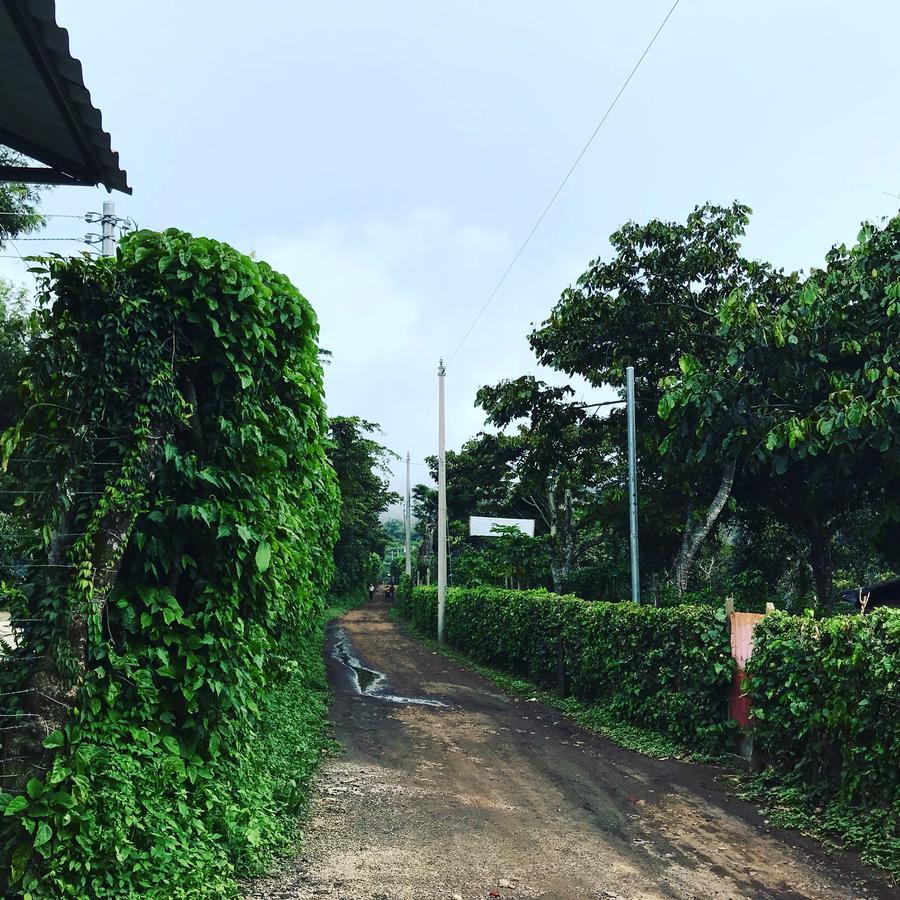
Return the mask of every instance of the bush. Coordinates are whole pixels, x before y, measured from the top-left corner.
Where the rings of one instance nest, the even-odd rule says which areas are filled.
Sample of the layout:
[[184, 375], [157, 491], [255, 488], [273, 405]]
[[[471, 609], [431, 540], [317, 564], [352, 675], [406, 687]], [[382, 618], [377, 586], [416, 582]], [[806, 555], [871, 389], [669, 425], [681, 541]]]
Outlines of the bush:
[[[727, 698], [733, 665], [723, 613], [701, 607], [683, 606], [667, 609], [623, 603], [590, 602], [545, 591], [450, 588], [447, 595], [447, 642], [453, 647], [486, 664], [545, 685], [556, 685], [560, 655], [570, 691], [579, 698], [594, 701], [625, 721], [655, 727], [691, 745], [708, 749], [722, 747], [730, 730], [727, 723]], [[436, 626], [437, 593], [434, 587], [403, 588], [398, 593], [398, 612], [415, 628], [433, 637]]]
[[[29, 622], [18, 656], [33, 660], [41, 685], [70, 685], [76, 699], [62, 727], [46, 736], [45, 772], [15, 793], [0, 793], [0, 894], [58, 898], [221, 897], [235, 893], [234, 873], [253, 873], [292, 842], [305, 779], [319, 748], [324, 711], [322, 675], [317, 666], [325, 590], [330, 580], [339, 501], [333, 472], [326, 458], [326, 424], [315, 315], [307, 301], [284, 276], [221, 243], [172, 231], [137, 232], [123, 239], [116, 258], [50, 260], [39, 332], [27, 349], [22, 380], [23, 404], [34, 411], [3, 437], [3, 450], [25, 460], [27, 496], [51, 498], [17, 505], [18, 530], [36, 533], [34, 552], [45, 554], [50, 530], [83, 535], [63, 551], [77, 578], [33, 568], [19, 588], [19, 616]], [[95, 551], [109, 522], [128, 524], [115, 561], [112, 590], [96, 597]], [[25, 664], [0, 667], [3, 715], [27, 714], [32, 673]]]
[[755, 744], [775, 767], [816, 785], [830, 787], [841, 799], [867, 806], [892, 805], [900, 817], [900, 612], [879, 608], [866, 616], [840, 616], [818, 619], [777, 614], [768, 615], [754, 632], [754, 652], [749, 665], [753, 695]]

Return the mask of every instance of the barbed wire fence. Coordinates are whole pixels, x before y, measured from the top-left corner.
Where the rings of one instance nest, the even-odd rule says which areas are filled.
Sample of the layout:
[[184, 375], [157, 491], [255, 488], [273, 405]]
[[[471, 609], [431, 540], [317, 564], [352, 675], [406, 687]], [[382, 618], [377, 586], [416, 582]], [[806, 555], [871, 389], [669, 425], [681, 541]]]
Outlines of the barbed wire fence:
[[[32, 678], [35, 668], [51, 654], [49, 642], [31, 640], [42, 626], [68, 629], [68, 622], [52, 623], [35, 612], [40, 606], [25, 595], [28, 589], [39, 591], [50, 588], [50, 577], [59, 582], [79, 567], [67, 560], [66, 553], [75, 540], [88, 532], [77, 530], [55, 530], [51, 541], [34, 523], [34, 512], [42, 500], [53, 496], [57, 504], [90, 503], [89, 498], [101, 497], [105, 480], [102, 476], [122, 462], [101, 458], [126, 436], [99, 436], [86, 442], [73, 435], [62, 436], [36, 433], [28, 439], [44, 451], [9, 456], [0, 471], [0, 791], [23, 786], [26, 780], [47, 771], [47, 759], [10, 752], [18, 743], [10, 737], [40, 726], [41, 714], [30, 710], [29, 698], [37, 698], [66, 707], [65, 703], [41, 688]], [[100, 226], [100, 232], [89, 231], [82, 235], [29, 235], [0, 239], [0, 249], [10, 245], [16, 255], [0, 253], [0, 257], [38, 263], [45, 253], [25, 253], [18, 243], [82, 245], [80, 252], [99, 257], [104, 240], [112, 236], [115, 243], [125, 231], [138, 228], [133, 219], [97, 212], [81, 214], [41, 214], [44, 219], [79, 221]], [[42, 470], [45, 487], [35, 488], [34, 473]], [[48, 455], [62, 446], [78, 450], [75, 456], [72, 452]]]

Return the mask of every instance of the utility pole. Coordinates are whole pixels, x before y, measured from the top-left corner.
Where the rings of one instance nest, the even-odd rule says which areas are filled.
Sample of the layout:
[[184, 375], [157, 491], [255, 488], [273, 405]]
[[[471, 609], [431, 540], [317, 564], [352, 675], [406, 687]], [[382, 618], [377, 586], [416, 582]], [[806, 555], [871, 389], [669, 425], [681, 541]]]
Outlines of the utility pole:
[[441, 358], [438, 369], [438, 524], [438, 606], [437, 637], [440, 644], [445, 642], [445, 616], [447, 581], [447, 527], [446, 484], [445, 435], [445, 368]]
[[635, 402], [634, 385], [634, 368], [630, 366], [626, 368], [626, 403], [627, 425], [628, 461], [630, 540], [632, 600], [636, 603], [640, 603], [639, 545], [638, 540], [637, 493], [636, 450]]
[[407, 451], [406, 460], [406, 486], [405, 509], [405, 572], [407, 577], [411, 579], [412, 571], [411, 548], [411, 500], [410, 477], [410, 453]]
[[101, 251], [103, 256], [114, 256], [116, 247], [115, 233], [114, 233], [116, 217], [115, 216], [115, 204], [111, 201], [104, 201], [103, 206], [103, 212], [101, 220], [102, 232], [102, 236]]

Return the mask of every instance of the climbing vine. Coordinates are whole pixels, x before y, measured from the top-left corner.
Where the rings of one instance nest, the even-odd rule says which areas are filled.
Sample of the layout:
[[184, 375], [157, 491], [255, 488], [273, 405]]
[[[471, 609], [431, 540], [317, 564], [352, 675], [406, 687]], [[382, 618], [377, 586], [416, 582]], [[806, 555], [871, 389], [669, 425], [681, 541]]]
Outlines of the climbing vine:
[[50, 259], [44, 268], [37, 333], [26, 353], [19, 421], [0, 438], [4, 463], [22, 490], [14, 510], [29, 543], [27, 576], [8, 588], [24, 632], [17, 651], [0, 666], [3, 713], [14, 723], [4, 744], [3, 895], [95, 897], [219, 897], [232, 892], [234, 871], [251, 871], [289, 839], [281, 789], [270, 778], [274, 759], [259, 753], [288, 685], [295, 710], [313, 690], [299, 660], [317, 634], [336, 532], [337, 488], [325, 455], [325, 416], [315, 314], [286, 277], [221, 243], [171, 230], [131, 234], [112, 259]]

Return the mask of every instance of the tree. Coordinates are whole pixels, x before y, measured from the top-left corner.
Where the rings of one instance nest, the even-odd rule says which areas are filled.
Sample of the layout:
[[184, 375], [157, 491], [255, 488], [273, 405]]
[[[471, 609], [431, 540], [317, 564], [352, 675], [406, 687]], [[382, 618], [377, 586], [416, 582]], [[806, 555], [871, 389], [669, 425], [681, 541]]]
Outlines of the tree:
[[[0, 182], [0, 249], [4, 246], [5, 242], [19, 235], [34, 231], [43, 226], [44, 220], [37, 212], [36, 205], [40, 198], [40, 193], [34, 185], [19, 183]], [[25, 161], [21, 156], [5, 146], [0, 145], [0, 165], [24, 165]]]
[[469, 546], [456, 557], [453, 574], [455, 584], [474, 586], [487, 584], [507, 587], [526, 588], [544, 584], [549, 574], [549, 558], [545, 541], [538, 537], [529, 536], [515, 527], [505, 526], [494, 526], [494, 536], [477, 538], [478, 546]]
[[436, 553], [437, 513], [437, 491], [426, 484], [416, 484], [411, 491], [411, 501], [413, 524], [413, 536], [416, 541], [417, 548], [415, 552], [414, 563], [415, 570], [430, 584]]
[[33, 318], [27, 313], [25, 290], [0, 277], [0, 433], [18, 418], [18, 405], [19, 369], [24, 359], [28, 337], [34, 326]]
[[389, 518], [382, 522], [381, 527], [388, 541], [405, 542], [405, 527], [404, 523], [401, 519], [393, 518]]
[[515, 491], [536, 512], [547, 528], [549, 536], [550, 567], [555, 591], [562, 593], [568, 590], [582, 547], [579, 537], [580, 506], [595, 488], [597, 475], [605, 466], [604, 430], [600, 420], [589, 412], [594, 405], [576, 402], [570, 399], [575, 392], [569, 387], [553, 387], [529, 375], [481, 388], [476, 395], [476, 403], [484, 409], [491, 424], [502, 429], [520, 421], [516, 435], [504, 439], [508, 454], [507, 462]]
[[715, 361], [702, 361], [685, 352], [680, 358], [679, 371], [665, 379], [659, 411], [673, 429], [665, 444], [670, 448], [688, 443], [696, 454], [724, 447], [741, 456], [749, 477], [767, 485], [764, 502], [775, 514], [806, 537], [816, 596], [822, 605], [832, 602], [835, 536], [856, 510], [874, 510], [886, 524], [897, 521], [896, 489], [900, 467], [900, 447], [894, 425], [900, 406], [900, 375], [892, 363], [900, 357], [900, 216], [881, 228], [864, 224], [854, 248], [836, 247], [828, 254], [826, 269], [814, 270], [802, 284], [796, 279], [777, 299], [753, 286], [734, 290], [719, 306], [716, 336], [722, 351]]
[[[33, 318], [26, 313], [24, 289], [16, 287], [10, 282], [0, 278], [0, 435], [16, 422], [20, 415], [19, 396], [19, 370], [25, 358], [28, 338], [34, 329]], [[0, 583], [14, 576], [11, 563], [21, 555], [20, 542], [14, 537], [16, 529], [7, 510], [9, 504], [0, 503]], [[0, 471], [0, 488], [13, 491], [16, 486], [16, 472]], [[0, 584], [0, 606], [6, 608], [8, 601]]]
[[330, 419], [329, 433], [330, 439], [329, 458], [336, 473], [342, 500], [339, 537], [334, 552], [336, 572], [332, 589], [339, 595], [361, 590], [372, 576], [371, 555], [374, 551], [380, 556], [384, 548], [380, 517], [400, 497], [389, 489], [388, 473], [388, 463], [397, 456], [370, 436], [380, 431], [377, 424], [355, 417], [338, 417]]
[[[571, 374], [579, 373], [594, 385], [621, 384], [628, 364], [634, 366], [639, 409], [656, 409], [662, 397], [661, 381], [678, 373], [683, 359], [690, 358], [700, 370], [720, 367], [727, 344], [719, 333], [719, 312], [724, 302], [737, 291], [753, 292], [761, 304], [778, 302], [794, 279], [765, 264], [747, 260], [740, 254], [740, 240], [749, 221], [750, 208], [736, 202], [727, 208], [708, 204], [695, 208], [684, 224], [654, 220], [644, 225], [627, 223], [609, 238], [615, 254], [609, 262], [594, 260], [573, 287], [566, 289], [547, 320], [528, 338], [540, 361]], [[678, 589], [686, 590], [697, 551], [725, 509], [738, 469], [738, 446], [728, 443], [695, 448], [692, 442], [668, 444], [669, 453], [660, 455], [660, 448], [669, 428], [660, 418], [647, 416], [640, 422], [641, 460], [649, 460], [683, 520], [675, 567]], [[697, 498], [709, 498], [698, 509]]]

